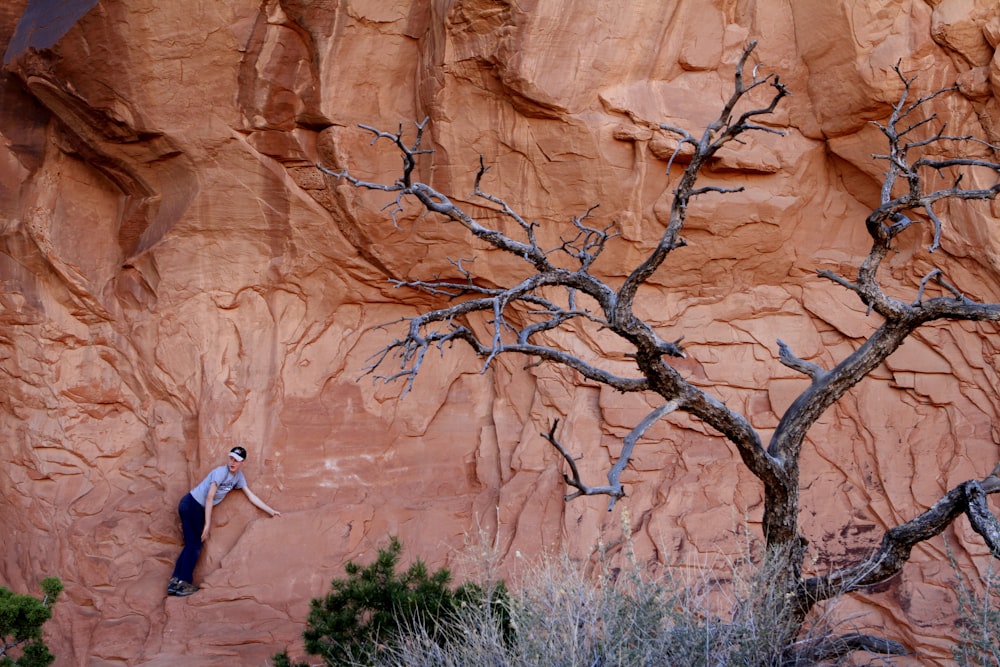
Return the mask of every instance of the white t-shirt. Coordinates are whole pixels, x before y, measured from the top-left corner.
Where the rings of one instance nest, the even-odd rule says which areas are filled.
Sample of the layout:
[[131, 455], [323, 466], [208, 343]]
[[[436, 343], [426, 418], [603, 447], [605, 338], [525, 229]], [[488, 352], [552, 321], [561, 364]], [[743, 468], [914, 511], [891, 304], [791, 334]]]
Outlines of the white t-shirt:
[[228, 466], [224, 465], [214, 469], [195, 487], [190, 491], [191, 495], [200, 505], [205, 506], [209, 489], [213, 481], [217, 486], [212, 505], [218, 505], [233, 488], [242, 489], [246, 487], [246, 481], [241, 470], [234, 475], [229, 473]]

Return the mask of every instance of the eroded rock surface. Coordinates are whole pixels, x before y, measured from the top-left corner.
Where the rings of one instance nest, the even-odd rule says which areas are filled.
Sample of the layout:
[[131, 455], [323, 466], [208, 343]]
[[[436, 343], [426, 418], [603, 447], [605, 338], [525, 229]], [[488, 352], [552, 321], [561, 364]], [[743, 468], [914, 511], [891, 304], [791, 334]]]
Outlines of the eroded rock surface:
[[[368, 359], [396, 333], [373, 328], [441, 302], [393, 289], [390, 282], [448, 272], [451, 258], [475, 258], [475, 273], [497, 283], [516, 279], [526, 268], [468, 241], [460, 229], [406, 212], [393, 225], [379, 196], [350, 189], [312, 168], [315, 161], [392, 182], [400, 162], [357, 124], [392, 129], [426, 117], [434, 152], [420, 167], [420, 177], [461, 198], [470, 192], [480, 154], [493, 166], [484, 185], [542, 224], [542, 238], [556, 240], [569, 219], [599, 202], [598, 219], [618, 222], [622, 234], [595, 270], [614, 282], [658, 237], [671, 184], [664, 173], [672, 148], [660, 122], [700, 131], [728, 92], [735, 58], [749, 38], [760, 40], [755, 56], [794, 92], [772, 120], [785, 136], [762, 134], [722, 156], [707, 178], [744, 192], [700, 199], [691, 207], [686, 247], [642, 295], [642, 314], [688, 346], [683, 372], [744, 413], [765, 436], [807, 381], [778, 363], [777, 337], [817, 365], [832, 366], [878, 324], [848, 293], [816, 278], [817, 268], [848, 274], [867, 247], [863, 221], [878, 195], [877, 121], [902, 90], [892, 65], [918, 76], [918, 93], [958, 84], [934, 104], [953, 134], [1000, 135], [1000, 8], [991, 0], [797, 1], [621, 3], [602, 0], [224, 1], [9, 0], [0, 9], [0, 286], [0, 522], [4, 531], [0, 583], [27, 592], [45, 575], [60, 575], [67, 587], [47, 636], [62, 665], [257, 665], [287, 645], [296, 653], [308, 606], [349, 558], [366, 559], [392, 534], [433, 566], [461, 563], [456, 553], [480, 527], [499, 547], [512, 574], [522, 555], [562, 547], [584, 560], [599, 537], [618, 536], [620, 518], [599, 497], [565, 503], [556, 460], [538, 435], [556, 417], [595, 484], [649, 404], [590, 385], [557, 369], [500, 358], [488, 372], [464, 349], [429, 361], [410, 396], [361, 378]], [[885, 528], [915, 515], [957, 482], [987, 474], [997, 459], [997, 328], [966, 324], [925, 328], [824, 417], [804, 452], [804, 527], [816, 572], [867, 551]], [[680, 417], [654, 427], [627, 474], [634, 539], [642, 554], [709, 565], [743, 549], [742, 528], [758, 531], [762, 491], [723, 439]], [[943, 538], [920, 545], [904, 574], [842, 608], [918, 649], [922, 663], [949, 658], [955, 607]], [[975, 299], [1000, 301], [1000, 222], [995, 205], [951, 209], [941, 251], [928, 255], [929, 229], [903, 238], [888, 272], [905, 295], [935, 266]], [[222, 504], [197, 573], [204, 590], [188, 599], [164, 599], [163, 589], [181, 544], [175, 504], [236, 443], [251, 450], [246, 472], [255, 491], [285, 514], [268, 520], [240, 496]], [[946, 536], [964, 567], [986, 569], [987, 552], [962, 519]], [[582, 354], [624, 355], [596, 340]]]

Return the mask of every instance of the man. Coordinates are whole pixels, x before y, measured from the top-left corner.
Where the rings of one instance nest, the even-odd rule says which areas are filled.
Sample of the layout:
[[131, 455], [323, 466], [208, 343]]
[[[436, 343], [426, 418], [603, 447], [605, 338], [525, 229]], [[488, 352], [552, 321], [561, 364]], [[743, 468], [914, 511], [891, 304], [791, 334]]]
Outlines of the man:
[[212, 508], [221, 502], [233, 488], [242, 489], [251, 503], [273, 517], [280, 516], [280, 512], [273, 509], [251, 491], [241, 470], [248, 454], [243, 447], [237, 446], [230, 450], [227, 464], [213, 469], [200, 483], [181, 499], [178, 508], [184, 540], [184, 547], [176, 562], [175, 568], [166, 593], [172, 596], [187, 596], [197, 591], [198, 587], [192, 583], [193, 571], [200, 555], [203, 543], [210, 535]]

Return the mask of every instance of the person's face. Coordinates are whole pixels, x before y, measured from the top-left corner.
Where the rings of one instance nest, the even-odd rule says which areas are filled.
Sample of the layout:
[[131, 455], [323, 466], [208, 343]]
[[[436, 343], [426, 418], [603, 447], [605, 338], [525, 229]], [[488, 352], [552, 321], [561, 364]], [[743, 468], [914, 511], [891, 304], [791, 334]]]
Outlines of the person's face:
[[228, 468], [229, 472], [234, 474], [240, 470], [244, 462], [245, 461], [238, 461], [234, 458], [231, 455], [228, 459]]

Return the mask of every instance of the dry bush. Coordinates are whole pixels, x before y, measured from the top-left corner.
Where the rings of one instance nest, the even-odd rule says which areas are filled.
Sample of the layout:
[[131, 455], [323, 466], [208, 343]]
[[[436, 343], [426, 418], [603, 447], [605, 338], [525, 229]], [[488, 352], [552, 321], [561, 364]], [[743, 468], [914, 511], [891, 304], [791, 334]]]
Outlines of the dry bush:
[[[713, 666], [787, 667], [838, 663], [826, 660], [830, 641], [846, 622], [818, 606], [801, 631], [788, 605], [777, 597], [786, 594], [778, 583], [781, 557], [759, 558], [749, 552], [738, 562], [726, 563], [727, 576], [721, 580], [710, 567], [648, 567], [636, 559], [629, 543], [625, 544], [623, 564], [615, 566], [607, 552], [598, 546], [598, 567], [589, 569], [563, 555], [547, 555], [527, 565], [514, 583], [504, 614], [486, 604], [461, 609], [455, 623], [449, 624], [451, 634], [445, 642], [434, 639], [432, 631], [417, 622], [405, 623], [404, 638], [378, 656], [377, 664], [398, 667], [510, 667]], [[514, 634], [504, 636], [501, 619], [509, 618]]]
[[980, 586], [976, 586], [958, 566], [953, 556], [948, 553], [957, 577], [956, 593], [958, 597], [960, 638], [953, 650], [954, 657], [960, 667], [1000, 667], [1000, 577], [990, 568], [983, 577]]

